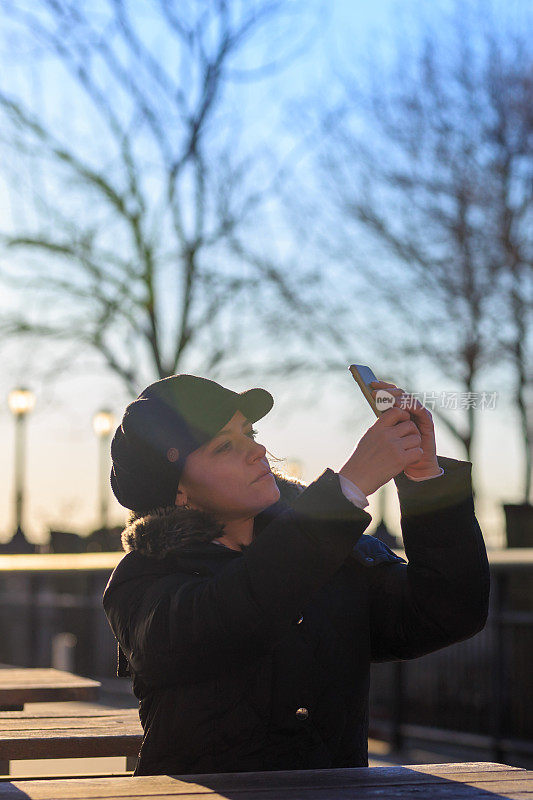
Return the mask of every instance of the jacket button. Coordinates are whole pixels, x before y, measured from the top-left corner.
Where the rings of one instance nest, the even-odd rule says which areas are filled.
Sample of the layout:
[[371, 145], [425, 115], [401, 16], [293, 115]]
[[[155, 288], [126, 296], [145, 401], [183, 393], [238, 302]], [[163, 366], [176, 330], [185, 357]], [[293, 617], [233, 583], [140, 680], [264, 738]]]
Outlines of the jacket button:
[[303, 615], [301, 615], [297, 621], [297, 624], [301, 624], [302, 623], [304, 619]]
[[307, 719], [309, 716], [309, 712], [307, 708], [303, 707], [296, 710], [296, 717], [299, 719]]
[[369, 556], [365, 558], [365, 561], [368, 563], [372, 563], [374, 562], [374, 558]]

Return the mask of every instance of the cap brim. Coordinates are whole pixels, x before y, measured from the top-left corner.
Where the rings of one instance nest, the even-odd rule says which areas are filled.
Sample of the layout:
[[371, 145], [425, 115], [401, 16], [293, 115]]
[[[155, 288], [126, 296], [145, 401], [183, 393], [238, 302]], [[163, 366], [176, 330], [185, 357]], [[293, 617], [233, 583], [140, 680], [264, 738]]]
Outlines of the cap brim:
[[263, 417], [272, 409], [274, 402], [272, 395], [266, 390], [259, 388], [254, 388], [239, 394], [239, 408], [251, 423], [255, 422]]

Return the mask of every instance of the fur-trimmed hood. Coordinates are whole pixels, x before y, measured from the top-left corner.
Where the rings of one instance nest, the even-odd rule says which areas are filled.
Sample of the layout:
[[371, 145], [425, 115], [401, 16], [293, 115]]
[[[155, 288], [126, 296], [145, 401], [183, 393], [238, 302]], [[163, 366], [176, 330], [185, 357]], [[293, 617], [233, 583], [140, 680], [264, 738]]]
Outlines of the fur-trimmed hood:
[[[142, 555], [158, 558], [163, 558], [170, 553], [184, 550], [201, 543], [209, 543], [223, 535], [224, 527], [211, 513], [173, 506], [155, 508], [145, 516], [138, 517], [132, 512], [128, 523], [122, 534], [122, 545], [126, 552], [135, 551]], [[280, 492], [280, 500], [256, 516], [254, 523], [254, 536], [258, 535], [269, 522], [288, 507], [292, 501], [307, 487], [295, 479], [290, 479], [272, 470], [275, 479]]]

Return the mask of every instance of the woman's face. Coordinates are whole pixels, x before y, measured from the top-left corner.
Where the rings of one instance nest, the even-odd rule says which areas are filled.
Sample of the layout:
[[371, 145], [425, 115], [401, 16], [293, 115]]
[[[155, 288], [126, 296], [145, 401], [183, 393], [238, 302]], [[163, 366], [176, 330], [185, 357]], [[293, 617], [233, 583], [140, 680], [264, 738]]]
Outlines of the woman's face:
[[252, 425], [238, 410], [220, 433], [204, 445], [193, 452], [187, 457], [180, 481], [176, 501], [177, 506], [186, 503], [194, 508], [211, 512], [222, 522], [252, 517], [277, 501], [280, 493], [269, 467], [265, 447], [254, 440]]

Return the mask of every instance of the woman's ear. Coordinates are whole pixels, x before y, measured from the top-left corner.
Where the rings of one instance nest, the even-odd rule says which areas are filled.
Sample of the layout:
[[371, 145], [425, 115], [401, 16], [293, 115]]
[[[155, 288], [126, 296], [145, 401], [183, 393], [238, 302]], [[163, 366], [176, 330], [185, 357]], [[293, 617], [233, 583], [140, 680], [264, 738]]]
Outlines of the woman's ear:
[[175, 500], [175, 505], [181, 507], [186, 507], [189, 506], [187, 502], [188, 498], [186, 493], [179, 485], [178, 488]]
[[176, 494], [176, 498], [174, 501], [174, 505], [180, 508], [193, 508], [189, 504], [189, 498], [186, 491], [179, 486], [178, 485], [178, 490]]

